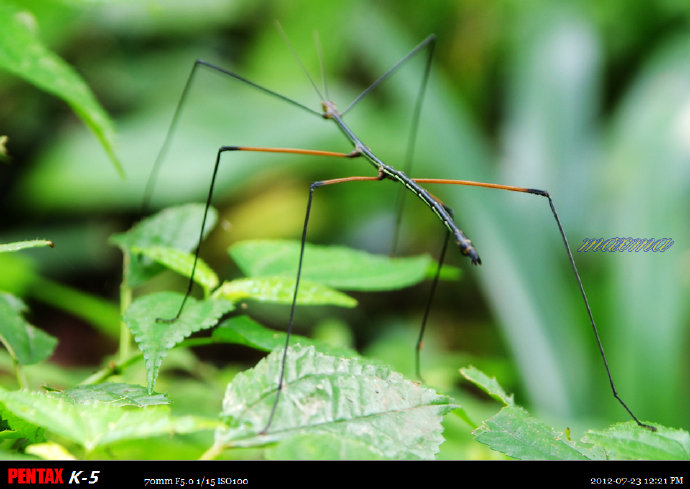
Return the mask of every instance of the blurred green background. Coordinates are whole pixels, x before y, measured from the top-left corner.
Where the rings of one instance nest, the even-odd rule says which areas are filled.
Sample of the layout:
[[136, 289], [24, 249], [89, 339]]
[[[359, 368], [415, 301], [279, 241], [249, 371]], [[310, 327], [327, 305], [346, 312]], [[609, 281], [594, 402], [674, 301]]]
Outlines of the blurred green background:
[[[21, 3], [32, 10], [40, 38], [78, 70], [116, 122], [118, 152], [128, 177], [120, 179], [96, 140], [63, 102], [8, 74], [0, 72], [0, 134], [8, 135], [9, 162], [1, 163], [1, 242], [38, 237], [54, 240], [55, 249], [27, 253], [3, 266], [3, 287], [24, 293], [31, 307], [30, 321], [61, 338], [55, 362], [91, 367], [117, 347], [102, 329], [46, 304], [46, 288], [30, 284], [36, 274], [117, 303], [121, 256], [105, 240], [138, 219], [145, 180], [161, 145], [194, 58], [213, 62], [320, 111], [319, 99], [273, 23], [277, 18], [317, 84], [321, 84], [314, 30], [319, 34], [330, 96], [341, 108], [431, 32], [439, 37], [421, 117], [412, 177], [472, 179], [544, 189], [551, 192], [573, 250], [586, 238], [672, 238], [675, 243], [666, 253], [574, 253], [619, 393], [641, 419], [687, 429], [690, 425], [690, 246], [690, 4], [683, 0], [653, 2], [443, 1], [198, 1], [90, 2], [34, 0]], [[545, 198], [474, 188], [429, 188], [455, 210], [457, 223], [475, 244], [484, 264], [476, 269], [453, 248], [446, 261], [464, 270], [460, 282], [442, 282], [435, 300], [421, 363], [426, 381], [453, 393], [462, 386], [457, 368], [472, 363], [494, 376], [534, 413], [555, 426], [581, 430], [627, 420], [627, 415], [613, 398], [581, 298]], [[204, 200], [216, 151], [220, 145], [282, 146], [347, 151], [351, 149], [334, 125], [212, 72], [198, 75], [153, 196], [154, 207]], [[227, 275], [234, 273], [224, 248], [240, 239], [300, 236], [309, 181], [373, 173], [365, 161], [235, 153], [224, 160], [215, 199], [222, 221], [204, 248], [204, 256]], [[414, 340], [428, 291], [428, 284], [396, 293], [357, 295], [362, 304], [355, 312], [300, 311], [299, 327], [353, 335], [355, 345], [412, 376]], [[356, 183], [317, 191], [309, 241], [342, 244], [385, 254], [391, 247], [397, 186], [390, 183]], [[424, 59], [418, 57], [354, 108], [346, 118], [363, 141], [392, 166], [401, 166]], [[444, 233], [438, 221], [420, 202], [408, 198], [399, 254], [438, 253]], [[264, 311], [266, 322], [284, 328], [287, 308]], [[450, 447], [445, 456], [474, 456], [466, 449]], [[462, 403], [476, 403], [473, 391], [457, 393]]]

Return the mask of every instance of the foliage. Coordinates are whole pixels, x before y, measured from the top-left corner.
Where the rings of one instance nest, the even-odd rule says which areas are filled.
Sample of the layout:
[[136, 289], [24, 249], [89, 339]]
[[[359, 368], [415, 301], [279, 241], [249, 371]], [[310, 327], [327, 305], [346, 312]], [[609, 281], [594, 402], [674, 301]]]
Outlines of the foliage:
[[36, 328], [24, 320], [22, 315], [26, 310], [26, 305], [18, 298], [10, 294], [0, 294], [0, 315], [2, 327], [0, 334], [0, 339], [14, 360], [21, 365], [26, 365], [40, 362], [50, 357], [57, 342], [55, 338]]
[[22, 436], [24, 430], [39, 426], [61, 439], [65, 439], [81, 448], [87, 455], [95, 450], [121, 441], [156, 436], [197, 431], [212, 428], [215, 423], [190, 417], [171, 419], [168, 406], [153, 405], [137, 409], [125, 408], [109, 402], [90, 401], [81, 399], [77, 402], [63, 396], [23, 391], [1, 391], [0, 396], [3, 418], [8, 420], [10, 427], [14, 428], [16, 419], [23, 421], [22, 428], [12, 430], [14, 436]]
[[[267, 447], [266, 458], [434, 459], [443, 440], [443, 415], [453, 410], [465, 420], [470, 417], [452, 398], [408, 380], [380, 362], [366, 359], [347, 349], [336, 351], [306, 338], [293, 338], [294, 347], [283, 349], [285, 339], [243, 315], [218, 325], [221, 317], [237, 308], [237, 301], [250, 300], [287, 302], [268, 287], [257, 291], [249, 278], [225, 282], [199, 300], [172, 292], [155, 292], [136, 298], [123, 314], [123, 327], [131, 332], [141, 353], [63, 392], [0, 391], [0, 415], [6, 422], [5, 439], [26, 441], [25, 452], [41, 456], [80, 457], [103, 456], [103, 449], [141, 438], [152, 444], [160, 435], [202, 433], [215, 428], [214, 441], [200, 457], [215, 458], [240, 448]], [[508, 396], [498, 382], [475, 368], [463, 369], [461, 374], [506, 406], [473, 432], [474, 439], [514, 458], [531, 459], [688, 458], [688, 433], [662, 427], [656, 434], [630, 424], [611, 427], [604, 432], [589, 431], [579, 444], [530, 416]], [[197, 343], [237, 343], [272, 352], [252, 369], [237, 374], [228, 385], [217, 420], [195, 416], [173, 416], [166, 397], [153, 391], [165, 357], [197, 331], [216, 327], [213, 335], [196, 338]], [[45, 360], [57, 340], [21, 321], [10, 322], [24, 307], [8, 294], [3, 299], [5, 328], [4, 343], [19, 365]], [[165, 210], [111, 240], [123, 249], [126, 264], [151, 256], [151, 247], [137, 249], [136, 242], [171, 242], [170, 227], [159, 225], [165, 221], [182, 223], [193, 218], [189, 205]], [[424, 278], [403, 260], [387, 259], [344, 248], [309, 246], [305, 253], [328, 264], [336, 259], [351, 263], [352, 281], [361, 272], [363, 284], [379, 270], [392, 276]], [[278, 274], [276, 267], [265, 267], [266, 262], [278, 263], [293, 243], [261, 242], [262, 253], [243, 253], [241, 269], [261, 275], [267, 268]], [[112, 375], [129, 370], [138, 356], [143, 356], [148, 388], [126, 383], [102, 382]], [[158, 263], [191, 279], [192, 266], [179, 266], [183, 250], [158, 245], [155, 255]], [[323, 283], [298, 300], [299, 305], [330, 303], [343, 306]], [[333, 284], [338, 274], [321, 273], [310, 278]], [[236, 244], [234, 251], [250, 249], [256, 243]], [[289, 289], [296, 286], [287, 276], [290, 268], [282, 279]], [[242, 294], [227, 294], [228, 285], [233, 285]], [[283, 380], [281, 396], [276, 399], [277, 385]], [[33, 339], [31, 349], [20, 337]], [[177, 244], [186, 244], [176, 236]]]
[[[136, 439], [154, 439], [163, 434], [204, 432], [217, 426], [214, 444], [207, 449], [205, 457], [215, 457], [228, 448], [273, 445], [267, 456], [297, 456], [301, 453], [329, 453], [338, 457], [393, 458], [433, 458], [442, 442], [442, 415], [453, 408], [452, 399], [408, 380], [381, 364], [363, 359], [351, 350], [323, 348], [337, 353], [317, 353], [318, 343], [305, 339], [306, 346], [293, 346], [284, 353], [285, 338], [242, 316], [221, 324], [214, 335], [195, 339], [202, 343], [238, 343], [274, 352], [252, 369], [238, 375], [229, 383], [219, 416], [222, 422], [192, 416], [172, 417], [166, 397], [153, 392], [165, 357], [194, 333], [217, 326], [221, 317], [234, 310], [239, 301], [290, 303], [284, 292], [295, 289], [295, 278], [274, 268], [268, 282], [257, 262], [271, 255], [280, 257], [295, 244], [281, 241], [262, 243], [262, 253], [244, 254], [243, 262], [251, 277], [223, 282], [199, 280], [206, 290], [206, 299], [200, 300], [173, 292], [155, 292], [138, 297], [126, 308], [122, 322], [142, 352], [62, 392], [0, 391], [1, 416], [6, 422], [5, 438], [29, 441], [26, 453], [75, 457], [101, 456], [106, 447]], [[193, 257], [183, 250], [196, 245], [179, 234], [188, 228], [195, 234], [203, 217], [198, 207], [187, 205], [165, 210], [139, 223], [129, 231], [112, 236], [111, 242], [122, 249], [124, 256], [123, 287], [142, 286], [154, 275], [149, 268], [160, 265], [191, 279]], [[429, 264], [428, 256], [406, 260], [385, 258], [347, 249], [310, 245], [306, 253], [329, 264], [338, 259], [352, 264], [350, 280], [357, 281], [357, 271], [363, 279], [385, 273], [399, 278], [406, 285], [422, 280]], [[22, 303], [8, 294], [0, 308], [7, 330], [3, 342], [19, 364], [34, 363], [48, 358], [57, 340], [21, 321]], [[297, 305], [354, 306], [356, 301], [320, 282], [334, 283], [334, 272], [304, 282], [304, 293], [297, 295]], [[101, 383], [109, 377], [132, 367], [132, 359], [143, 356], [148, 388], [125, 383]], [[283, 393], [270, 431], [262, 433], [271, 412], [284, 354], [286, 358]], [[334, 435], [339, 436], [338, 450], [322, 452], [322, 446]], [[206, 264], [200, 268], [202, 276], [216, 275]], [[145, 258], [154, 258], [156, 263], [145, 264]], [[21, 243], [7, 249], [22, 250]], [[400, 288], [394, 280], [389, 288]], [[249, 249], [240, 243], [235, 249]], [[123, 290], [123, 298], [132, 295]]]
[[[308, 244], [305, 250], [306, 259], [303, 264], [302, 275], [304, 279], [323, 283], [332, 287], [360, 291], [392, 290], [409, 286], [423, 279], [431, 263], [428, 256], [390, 259], [365, 253], [359, 253], [343, 247], [330, 246], [322, 249]], [[245, 274], [258, 277], [281, 275], [292, 276], [296, 275], [300, 244], [296, 242], [285, 242], [281, 243], [260, 241], [252, 241], [234, 244], [229, 250], [229, 254]], [[256, 260], [257, 255], [264, 259]]]
[[0, 5], [0, 68], [9, 71], [42, 89], [57, 95], [67, 102], [96, 135], [120, 175], [124, 176], [122, 166], [115, 155], [114, 144], [114, 131], [111, 121], [97, 101], [88, 87], [74, 70], [53, 52], [47, 49], [35, 34], [36, 20], [30, 9], [22, 8], [10, 1], [2, 1]]
[[495, 378], [490, 378], [480, 371], [472, 367], [462, 370], [463, 376], [505, 405], [498, 414], [484, 421], [473, 433], [475, 439], [511, 457], [524, 460], [641, 460], [650, 459], [673, 460], [688, 460], [690, 456], [690, 434], [686, 431], [660, 427], [655, 431], [642, 428], [632, 421], [614, 425], [602, 431], [589, 430], [580, 441], [573, 441], [570, 437], [569, 430], [558, 432], [544, 423], [530, 416], [525, 409], [514, 404], [511, 396], [506, 396]]
[[442, 416], [454, 407], [451, 399], [403, 378], [399, 373], [391, 372], [389, 368], [363, 359], [338, 357], [320, 353], [312, 346], [304, 348], [294, 347], [287, 350], [286, 376], [282, 395], [277, 406], [276, 414], [267, 433], [262, 433], [272, 410], [277, 374], [280, 369], [283, 353], [279, 349], [267, 357], [250, 371], [238, 374], [226, 390], [221, 415], [226, 425], [215, 432], [215, 447], [233, 447], [280, 442], [298, 437], [303, 451], [307, 435], [314, 436], [310, 452], [314, 458], [335, 435], [339, 441], [337, 450], [327, 450], [327, 457], [337, 454], [336, 458], [349, 458], [426, 459], [433, 458], [442, 440]]

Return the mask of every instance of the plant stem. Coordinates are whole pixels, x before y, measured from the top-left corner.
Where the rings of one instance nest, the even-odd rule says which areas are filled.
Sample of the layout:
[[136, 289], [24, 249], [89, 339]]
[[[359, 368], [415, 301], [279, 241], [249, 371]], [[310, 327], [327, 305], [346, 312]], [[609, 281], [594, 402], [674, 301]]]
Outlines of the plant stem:
[[129, 366], [135, 363], [143, 358], [143, 352], [130, 357], [126, 360], [115, 363], [111, 362], [108, 366], [96, 372], [81, 382], [80, 385], [84, 385], [95, 384], [103, 382], [109, 377], [120, 373]]
[[215, 442], [198, 460], [213, 460], [222, 452], [224, 447], [222, 443]]
[[15, 358], [14, 363], [15, 374], [17, 378], [18, 386], [19, 384], [20, 389], [28, 389], [28, 383], [26, 378], [25, 373], [18, 361], [17, 362]]
[[[81, 382], [80, 385], [95, 384], [103, 382], [109, 377], [123, 372], [126, 368], [135, 363], [143, 358], [143, 353], [140, 352], [127, 358], [116, 363], [111, 362], [108, 366], [96, 372]], [[173, 349], [184, 347], [191, 347], [208, 345], [217, 343], [217, 340], [211, 337], [204, 337], [202, 338], [194, 338], [185, 340], [174, 346]]]
[[[132, 291], [128, 284], [128, 280], [130, 265], [130, 253], [126, 250], [123, 254], [123, 276], [120, 288], [120, 315], [123, 319], [125, 312], [131, 303], [132, 301]], [[125, 362], [130, 356], [131, 332], [121, 318], [120, 327], [119, 358], [121, 363]]]

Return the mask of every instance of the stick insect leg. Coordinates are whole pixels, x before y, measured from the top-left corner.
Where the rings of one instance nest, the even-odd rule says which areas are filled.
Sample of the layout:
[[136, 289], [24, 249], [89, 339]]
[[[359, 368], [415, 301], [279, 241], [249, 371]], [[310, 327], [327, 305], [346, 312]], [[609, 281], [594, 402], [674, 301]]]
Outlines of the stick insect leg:
[[[157, 322], [171, 323], [178, 319], [182, 312], [187, 299], [191, 293], [195, 271], [198, 260], [204, 228], [213, 193], [216, 178], [221, 159], [221, 155], [226, 152], [233, 151], [267, 152], [285, 154], [293, 154], [353, 158], [361, 155], [357, 150], [350, 153], [341, 153], [325, 151], [283, 148], [274, 148], [239, 146], [222, 146], [218, 150], [203, 216], [199, 240], [196, 250], [191, 274], [188, 284], [187, 290], [176, 315], [172, 318], [157, 318]], [[364, 181], [381, 180], [384, 176], [380, 172], [376, 177], [349, 177], [315, 182], [311, 184], [305, 220], [302, 235], [299, 261], [294, 293], [291, 307], [286, 336], [286, 342], [281, 363], [281, 368], [278, 386], [275, 399], [266, 425], [260, 434], [266, 433], [270, 426], [274, 417], [282, 388], [287, 351], [294, 321], [294, 316], [301, 273], [308, 223], [315, 189], [322, 186], [351, 181]]]
[[438, 282], [440, 277], [441, 270], [447, 249], [449, 241], [451, 235], [449, 231], [446, 231], [445, 236], [434, 277], [432, 282], [424, 312], [422, 321], [415, 349], [415, 370], [417, 378], [423, 382], [425, 382], [421, 374], [421, 368], [420, 355], [423, 344], [423, 338], [425, 331], [428, 318]]
[[[408, 175], [411, 173], [416, 144], [419, 121], [421, 113], [422, 105], [428, 81], [434, 50], [436, 38], [429, 38], [428, 48], [424, 71], [419, 89], [417, 94], [412, 118], [408, 134], [407, 144], [403, 166], [403, 171]], [[398, 192], [395, 207], [395, 220], [394, 233], [392, 243], [391, 254], [395, 255], [397, 251], [404, 207], [407, 195], [405, 189], [401, 187]]]
[[[425, 333], [427, 323], [436, 289], [439, 281], [442, 268], [451, 234], [448, 230], [445, 235], [444, 242], [439, 257], [436, 270], [430, 289], [423, 316], [415, 349], [415, 372], [416, 376], [420, 381], [424, 382], [421, 372], [421, 360], [420, 356], [423, 345], [423, 337]], [[432, 194], [429, 194], [436, 200], [441, 203], [451, 217], [455, 217], [452, 209], [446, 205], [437, 197]]]
[[203, 60], [196, 60], [189, 74], [177, 105], [170, 125], [167, 130], [164, 142], [157, 156], [146, 184], [141, 207], [141, 215], [146, 214], [149, 208], [151, 199], [154, 191], [156, 182], [162, 163], [166, 156], [189, 93], [192, 87], [194, 80], [201, 69], [206, 69], [225, 76], [229, 79], [236, 80], [268, 95], [284, 101], [296, 107], [320, 117], [321, 113], [283, 95], [253, 82], [235, 73], [210, 63]]
[[376, 176], [357, 176], [340, 178], [314, 182], [310, 186], [309, 194], [302, 233], [298, 266], [292, 303], [290, 311], [289, 320], [286, 335], [286, 340], [282, 358], [278, 386], [275, 397], [267, 423], [261, 433], [265, 435], [271, 424], [277, 408], [283, 386], [285, 367], [290, 338], [292, 331], [300, 281], [309, 220], [313, 199], [314, 191], [318, 188], [324, 186], [357, 181], [377, 181], [384, 178], [384, 174], [380, 173]]
[[[432, 34], [427, 37], [363, 91], [342, 111], [341, 116], [343, 116], [356, 105], [359, 101], [393, 75], [401, 67], [421, 51], [426, 50], [425, 65], [420, 85], [417, 93], [408, 135], [404, 161], [402, 166], [403, 172], [410, 174], [415, 151], [417, 131], [424, 97], [431, 69], [431, 64], [437, 37]], [[395, 255], [398, 245], [402, 213], [407, 192], [405, 188], [401, 187], [396, 198], [395, 211], [395, 228], [391, 248], [391, 254]]]
[[[157, 322], [171, 323], [178, 319], [182, 312], [187, 299], [191, 293], [195, 271], [198, 260], [204, 228], [213, 193], [216, 178], [221, 159], [221, 155], [226, 152], [235, 151], [266, 152], [284, 154], [292, 154], [349, 158], [354, 158], [360, 156], [359, 151], [355, 150], [349, 153], [342, 153], [326, 151], [285, 148], [275, 148], [240, 146], [223, 146], [219, 148], [214, 166], [203, 217], [199, 240], [196, 250], [191, 274], [188, 284], [187, 290], [176, 315], [172, 318], [157, 318]], [[302, 265], [308, 222], [315, 189], [322, 186], [353, 181], [365, 181], [380, 180], [385, 176], [381, 173], [374, 177], [349, 177], [315, 182], [311, 184], [301, 243], [300, 255], [294, 293], [288, 324], [285, 347], [282, 360], [279, 381], [275, 399], [266, 425], [261, 433], [266, 433], [272, 422], [276, 410], [283, 384], [286, 357], [293, 324]]]
[[655, 431], [655, 427], [641, 422], [633, 413], [619, 395], [616, 389], [604, 350], [586, 294], [567, 239], [551, 196], [547, 191], [535, 189], [496, 184], [461, 180], [435, 179], [413, 179], [418, 183], [432, 183], [473, 186], [518, 192], [527, 193], [548, 198], [550, 208], [557, 225], [569, 259], [571, 267], [578, 285], [592, 328], [605, 368], [614, 398], [619, 402], [637, 424], [642, 427]]
[[328, 151], [282, 148], [251, 147], [245, 146], [223, 146], [218, 149], [217, 155], [213, 169], [212, 175], [203, 215], [199, 238], [194, 257], [192, 269], [188, 283], [188, 287], [178, 310], [175, 316], [171, 318], [157, 318], [156, 322], [170, 323], [176, 321], [180, 316], [187, 300], [191, 293], [194, 282], [194, 276], [196, 269], [203, 237], [204, 229], [213, 194], [216, 179], [221, 159], [221, 155], [226, 152], [235, 151], [265, 152], [285, 154], [292, 154], [336, 157], [351, 158], [359, 156], [359, 152], [346, 153], [332, 152]]

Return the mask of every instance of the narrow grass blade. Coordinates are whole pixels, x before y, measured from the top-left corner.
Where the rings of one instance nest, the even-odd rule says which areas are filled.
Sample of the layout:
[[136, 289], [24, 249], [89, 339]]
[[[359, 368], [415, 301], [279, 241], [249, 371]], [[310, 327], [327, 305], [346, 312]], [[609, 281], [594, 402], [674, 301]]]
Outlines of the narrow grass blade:
[[10, 252], [19, 251], [25, 249], [39, 247], [54, 247], [53, 242], [46, 240], [31, 240], [27, 241], [23, 241], [11, 243], [4, 244], [0, 244], [0, 253], [6, 252]]

